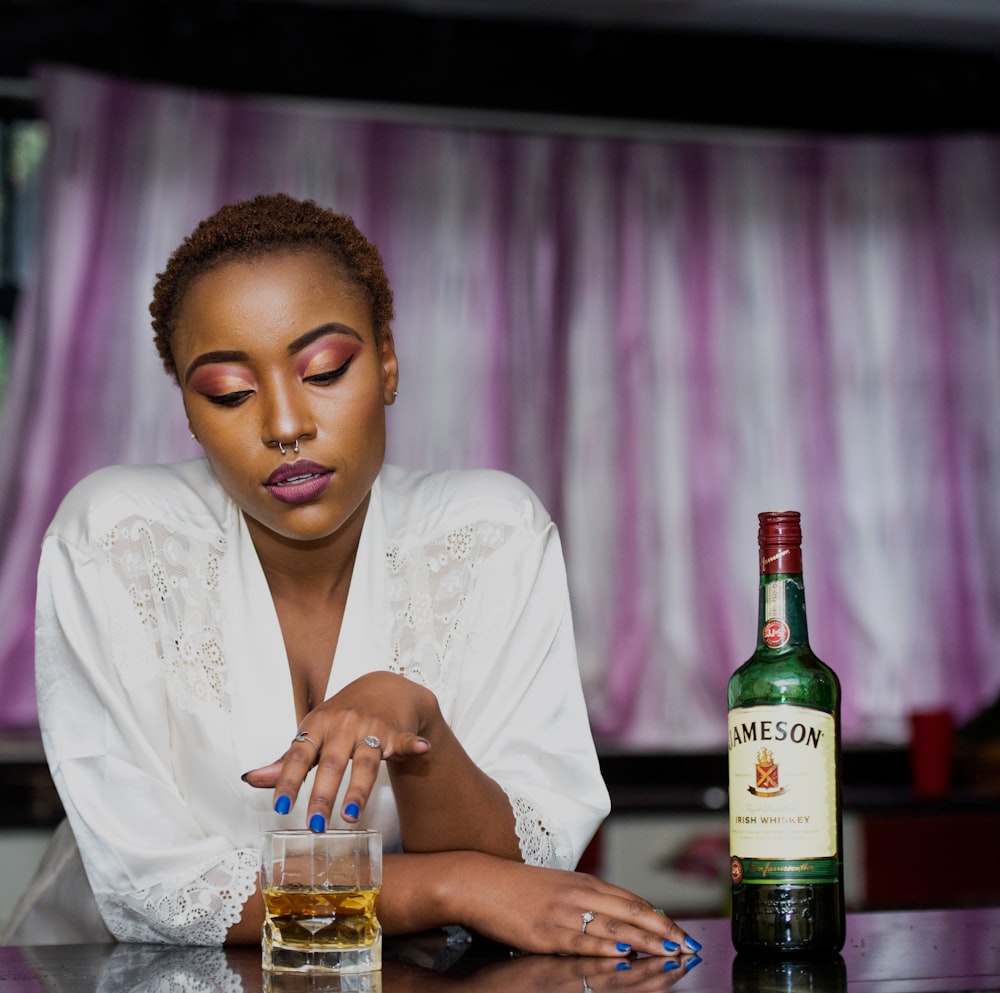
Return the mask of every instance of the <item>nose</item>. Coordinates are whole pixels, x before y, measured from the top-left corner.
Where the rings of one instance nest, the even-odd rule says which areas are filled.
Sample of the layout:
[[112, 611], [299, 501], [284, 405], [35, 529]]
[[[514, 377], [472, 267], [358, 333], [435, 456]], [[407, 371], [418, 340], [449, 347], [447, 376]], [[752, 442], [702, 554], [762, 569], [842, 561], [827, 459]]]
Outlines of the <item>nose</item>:
[[269, 447], [292, 448], [297, 452], [300, 442], [315, 435], [315, 423], [309, 401], [298, 383], [274, 382], [263, 392], [261, 435], [262, 443]]

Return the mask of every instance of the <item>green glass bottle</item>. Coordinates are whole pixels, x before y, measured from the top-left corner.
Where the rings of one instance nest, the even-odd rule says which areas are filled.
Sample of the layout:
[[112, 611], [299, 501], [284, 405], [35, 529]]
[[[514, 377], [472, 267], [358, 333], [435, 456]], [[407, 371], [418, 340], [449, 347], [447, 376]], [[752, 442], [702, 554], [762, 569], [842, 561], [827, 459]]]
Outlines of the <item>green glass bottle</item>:
[[733, 945], [739, 953], [753, 956], [834, 955], [840, 951], [845, 941], [845, 910], [843, 888], [840, 738], [840, 685], [836, 674], [812, 653], [808, 639], [802, 569], [800, 513], [794, 511], [760, 513], [759, 518], [760, 583], [757, 645], [752, 657], [731, 676], [728, 688], [729, 809], [732, 886], [731, 928]]

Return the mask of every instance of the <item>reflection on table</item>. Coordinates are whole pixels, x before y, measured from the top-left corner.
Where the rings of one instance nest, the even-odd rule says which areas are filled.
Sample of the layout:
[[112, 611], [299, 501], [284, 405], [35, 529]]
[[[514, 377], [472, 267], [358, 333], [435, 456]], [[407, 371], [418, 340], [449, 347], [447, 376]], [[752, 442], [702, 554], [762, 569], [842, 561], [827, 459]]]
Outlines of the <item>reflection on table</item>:
[[[523, 955], [453, 928], [385, 942], [381, 987], [384, 993], [665, 993], [676, 985], [679, 993], [728, 990], [738, 993], [827, 993], [949, 993], [1000, 990], [1000, 907], [980, 909], [849, 914], [847, 943], [841, 957], [817, 962], [749, 962], [735, 956], [730, 943], [727, 919], [684, 921], [685, 928], [703, 943], [702, 954], [677, 960], [642, 958], [629, 960]], [[268, 993], [257, 948], [209, 948], [119, 944], [10, 947], [0, 949], [0, 993]], [[305, 978], [273, 992], [330, 990], [329, 984]]]

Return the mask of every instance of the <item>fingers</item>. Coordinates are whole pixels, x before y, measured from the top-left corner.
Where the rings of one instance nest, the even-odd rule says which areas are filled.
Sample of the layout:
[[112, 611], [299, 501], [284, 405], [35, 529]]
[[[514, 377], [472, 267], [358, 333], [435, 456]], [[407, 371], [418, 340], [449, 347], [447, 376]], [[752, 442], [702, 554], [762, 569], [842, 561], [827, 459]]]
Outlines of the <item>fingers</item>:
[[308, 826], [317, 831], [325, 830], [346, 771], [351, 766], [345, 797], [338, 815], [349, 823], [360, 819], [380, 770], [382, 760], [405, 761], [424, 754], [431, 748], [428, 741], [417, 733], [424, 728], [433, 728], [439, 715], [435, 694], [406, 678], [389, 672], [373, 672], [357, 678], [309, 713], [282, 759], [247, 773], [242, 777], [250, 786], [274, 789], [274, 809], [282, 814], [292, 810], [306, 776], [315, 765], [316, 769], [306, 814]]
[[282, 759], [266, 766], [243, 773], [242, 780], [255, 788], [261, 789], [274, 788], [279, 778], [282, 766]]
[[608, 911], [599, 910], [581, 913], [581, 928], [573, 943], [576, 954], [619, 955], [633, 953], [641, 953], [652, 956], [674, 958], [684, 955], [696, 955], [703, 946], [668, 917], [648, 906], [632, 901], [627, 907], [615, 907]]
[[368, 735], [355, 743], [352, 753], [352, 770], [341, 811], [341, 818], [350, 823], [357, 821], [366, 804], [380, 768], [383, 755], [382, 741], [376, 735]]
[[[349, 760], [339, 748], [323, 746], [318, 757], [317, 768], [307, 810], [307, 823], [310, 830], [319, 833], [325, 831]], [[371, 773], [365, 798], [370, 790], [378, 771], [378, 763]]]
[[382, 759], [398, 760], [426, 754], [431, 744], [425, 739], [410, 733], [391, 736], [385, 745], [376, 735], [368, 735], [356, 742], [352, 751], [352, 770], [341, 811], [341, 818], [349, 823], [357, 822], [365, 807], [379, 772]]
[[[324, 759], [322, 744], [317, 739], [300, 732], [292, 742], [284, 757], [278, 764], [278, 773], [273, 785], [274, 792], [273, 801], [274, 810], [280, 814], [288, 814], [294, 806], [302, 784], [313, 765], [330, 767], [331, 759]], [[322, 824], [312, 820], [317, 812], [310, 803], [309, 825], [312, 830], [323, 831], [326, 827], [326, 817], [329, 813], [329, 807], [326, 808], [326, 814], [322, 815]], [[338, 775], [334, 789], [334, 795], [341, 779]], [[317, 782], [320, 775], [317, 771]]]
[[430, 742], [425, 738], [413, 733], [400, 733], [391, 738], [384, 744], [383, 758], [388, 759], [401, 760], [426, 754], [431, 748]]
[[397, 761], [427, 754], [431, 743], [416, 734], [405, 733], [389, 736], [386, 746], [377, 735], [368, 735], [348, 745], [336, 737], [322, 738], [319, 733], [299, 732], [282, 759], [244, 774], [242, 779], [255, 788], [274, 789], [273, 806], [279, 814], [288, 814], [295, 805], [303, 782], [311, 769], [316, 765], [316, 773], [306, 813], [306, 822], [311, 830], [320, 832], [326, 829], [349, 762], [351, 771], [340, 812], [341, 820], [351, 823], [358, 821], [364, 810], [379, 773], [382, 759], [390, 756]]

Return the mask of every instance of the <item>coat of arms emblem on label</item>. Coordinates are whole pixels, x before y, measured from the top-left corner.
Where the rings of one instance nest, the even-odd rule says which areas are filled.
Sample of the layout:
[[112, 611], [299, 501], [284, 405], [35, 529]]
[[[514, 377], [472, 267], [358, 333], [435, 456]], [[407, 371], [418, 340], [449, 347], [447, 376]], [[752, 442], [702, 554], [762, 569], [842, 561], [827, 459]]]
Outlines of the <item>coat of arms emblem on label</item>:
[[779, 768], [770, 750], [764, 747], [757, 753], [755, 769], [755, 786], [748, 786], [748, 791], [756, 796], [763, 797], [779, 796], [787, 792], [787, 788], [779, 786]]

